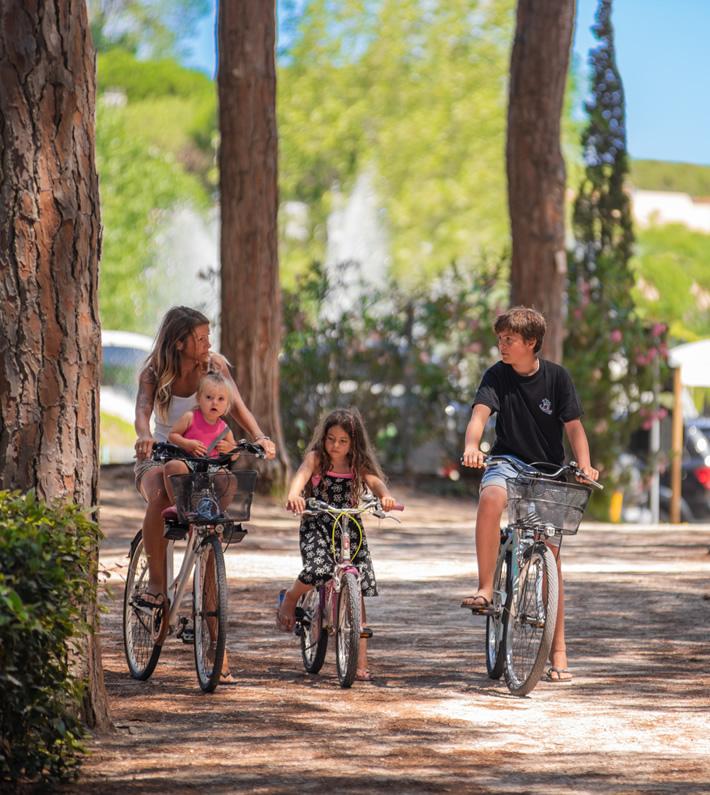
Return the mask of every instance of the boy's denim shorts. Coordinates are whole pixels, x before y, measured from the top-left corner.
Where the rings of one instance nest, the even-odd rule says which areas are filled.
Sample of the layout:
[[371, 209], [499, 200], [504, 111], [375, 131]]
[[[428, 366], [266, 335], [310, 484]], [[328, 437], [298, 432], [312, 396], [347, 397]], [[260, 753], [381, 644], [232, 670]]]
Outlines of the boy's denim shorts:
[[[480, 487], [480, 491], [489, 486], [497, 486], [505, 490], [507, 480], [515, 478], [519, 473], [513, 464], [506, 461], [500, 461], [486, 468], [482, 477]], [[510, 455], [505, 455], [506, 459], [514, 461], [525, 469], [535, 470], [529, 467], [525, 462], [514, 456]], [[547, 539], [546, 543], [551, 546], [555, 547], [559, 546], [561, 539], [561, 535], [556, 535]]]
[[507, 461], [499, 461], [486, 468], [482, 477], [480, 485], [480, 491], [489, 486], [496, 486], [505, 489], [507, 480], [515, 478], [519, 473], [515, 466], [508, 461], [513, 461], [524, 469], [528, 469], [528, 465], [520, 459], [511, 455], [503, 456]]

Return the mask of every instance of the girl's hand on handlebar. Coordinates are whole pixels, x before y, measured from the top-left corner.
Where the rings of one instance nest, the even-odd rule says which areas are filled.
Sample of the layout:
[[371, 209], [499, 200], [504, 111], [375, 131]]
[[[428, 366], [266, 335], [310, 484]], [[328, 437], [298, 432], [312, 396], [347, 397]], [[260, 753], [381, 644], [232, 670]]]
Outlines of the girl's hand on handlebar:
[[136, 460], [143, 460], [150, 457], [155, 440], [151, 437], [139, 437], [135, 444]]
[[480, 449], [473, 447], [466, 447], [462, 457], [462, 462], [466, 467], [479, 468], [483, 468], [486, 456]]
[[[217, 453], [224, 455], [230, 453], [234, 448], [234, 442], [223, 439], [216, 445], [216, 449]], [[232, 461], [236, 461], [239, 457], [239, 453], [235, 453], [231, 458]]]
[[299, 515], [303, 513], [306, 508], [306, 503], [304, 498], [300, 496], [293, 497], [289, 496], [287, 499], [286, 508], [294, 513]]
[[187, 439], [182, 446], [185, 451], [190, 455], [196, 457], [200, 457], [206, 455], [206, 447], [203, 442], [195, 439]]
[[395, 505], [397, 505], [396, 500], [390, 495], [380, 497], [380, 501], [383, 511], [390, 511], [394, 509]]

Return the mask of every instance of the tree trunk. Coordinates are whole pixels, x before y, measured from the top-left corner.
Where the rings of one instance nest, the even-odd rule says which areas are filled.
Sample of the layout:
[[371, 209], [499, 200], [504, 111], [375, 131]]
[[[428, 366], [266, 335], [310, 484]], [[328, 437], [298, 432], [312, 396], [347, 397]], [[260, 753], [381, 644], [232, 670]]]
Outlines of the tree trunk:
[[221, 202], [221, 350], [236, 367], [236, 381], [247, 405], [255, 415], [262, 429], [272, 437], [281, 455], [279, 471], [270, 471], [270, 478], [283, 479], [287, 466], [279, 413], [278, 357], [281, 337], [281, 302], [279, 282], [277, 240], [277, 159], [275, 41], [275, 3], [262, 0], [235, 0], [219, 4], [219, 35], [218, 87], [221, 141], [219, 157]]
[[565, 91], [574, 19], [574, 0], [551, 0], [541, 3], [530, 0], [518, 0], [516, 29], [511, 59], [507, 146], [508, 197], [512, 239], [511, 303], [533, 306], [545, 315], [548, 329], [543, 347], [543, 355], [555, 362], [562, 359], [563, 322], [563, 299], [566, 276], [565, 227], [565, 167], [560, 145], [560, 123]]
[[[66, 499], [87, 508], [98, 503], [99, 382], [101, 350], [97, 289], [101, 229], [94, 147], [95, 61], [84, 0], [58, 0], [52, 3], [29, 3], [24, 0], [2, 0], [0, 29], [0, 307], [0, 488], [27, 490], [34, 488], [43, 500]], [[95, 629], [81, 658], [82, 673], [88, 684], [84, 716], [91, 727], [104, 728], [110, 726], [98, 640], [98, 617], [95, 604], [87, 606], [87, 621]]]

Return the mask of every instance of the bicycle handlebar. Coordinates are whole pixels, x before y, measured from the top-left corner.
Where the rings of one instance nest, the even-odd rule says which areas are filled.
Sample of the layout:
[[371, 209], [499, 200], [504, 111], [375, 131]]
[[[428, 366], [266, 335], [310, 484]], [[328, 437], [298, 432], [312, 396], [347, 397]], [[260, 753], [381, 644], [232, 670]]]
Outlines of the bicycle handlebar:
[[199, 457], [191, 456], [178, 446], [167, 442], [158, 442], [153, 446], [152, 457], [154, 461], [164, 462], [173, 459], [179, 459], [200, 465], [207, 465], [226, 466], [236, 453], [247, 453], [263, 460], [267, 454], [262, 446], [256, 443], [249, 442], [245, 439], [240, 439], [231, 451], [214, 456], [208, 457], [201, 456]]
[[[584, 480], [586, 484], [590, 485], [599, 490], [603, 490], [604, 486], [588, 477], [579, 467], [574, 460], [560, 466], [546, 462], [533, 462], [529, 464], [520, 465], [515, 461], [505, 456], [491, 456], [486, 459], [483, 464], [484, 468], [498, 462], [506, 462], [513, 466], [519, 473], [524, 473], [530, 468], [534, 469], [538, 475], [544, 478], [549, 478], [553, 479], [565, 474], [570, 474], [577, 478]], [[547, 468], [554, 471], [546, 471], [540, 468]]]
[[[314, 515], [318, 513], [335, 513], [339, 514], [346, 513], [354, 515], [359, 515], [368, 511], [378, 518], [390, 518], [395, 519], [395, 517], [389, 516], [383, 509], [379, 498], [374, 497], [364, 501], [361, 505], [349, 507], [334, 506], [316, 498], [308, 498], [306, 501], [306, 509], [302, 515]], [[398, 503], [390, 510], [404, 511], [404, 504]]]

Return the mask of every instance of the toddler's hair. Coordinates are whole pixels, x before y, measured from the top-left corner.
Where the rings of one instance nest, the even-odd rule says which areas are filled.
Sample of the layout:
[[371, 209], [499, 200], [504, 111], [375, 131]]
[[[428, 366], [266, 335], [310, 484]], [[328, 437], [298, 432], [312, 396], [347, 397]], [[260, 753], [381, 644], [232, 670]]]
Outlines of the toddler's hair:
[[349, 461], [353, 476], [352, 500], [356, 505], [364, 491], [364, 476], [371, 473], [384, 481], [385, 478], [370, 440], [361, 414], [355, 407], [334, 409], [322, 419], [315, 430], [307, 451], [316, 453], [320, 463], [320, 473], [323, 477], [331, 468], [332, 464], [325, 448], [325, 442], [328, 431], [335, 426], [341, 427], [348, 435], [351, 441], [351, 448], [349, 454]]
[[504, 331], [520, 334], [526, 341], [535, 340], [534, 354], [540, 351], [546, 330], [546, 322], [544, 316], [534, 309], [516, 305], [497, 317], [494, 324], [494, 332], [498, 334]]
[[227, 396], [227, 408], [225, 414], [228, 412], [234, 400], [234, 395], [231, 383], [219, 372], [211, 372], [204, 375], [199, 382], [196, 395], [198, 399], [206, 388], [210, 385], [214, 387], [223, 387]]

